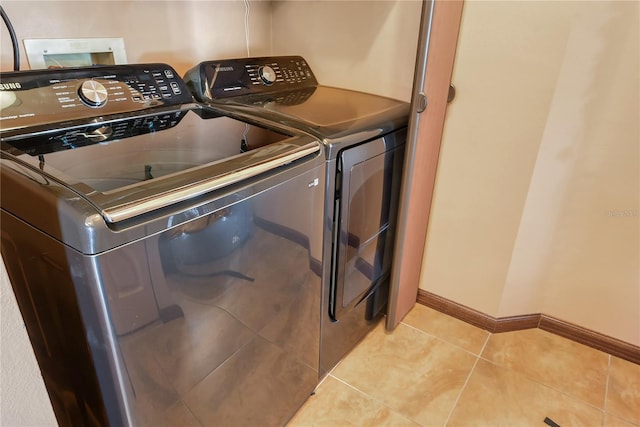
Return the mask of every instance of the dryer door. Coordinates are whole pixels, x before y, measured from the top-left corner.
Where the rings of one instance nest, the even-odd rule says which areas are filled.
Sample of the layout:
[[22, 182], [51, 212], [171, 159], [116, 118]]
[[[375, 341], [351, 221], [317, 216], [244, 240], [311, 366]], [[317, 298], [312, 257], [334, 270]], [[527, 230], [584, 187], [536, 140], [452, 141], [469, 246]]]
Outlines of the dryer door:
[[393, 246], [395, 221], [404, 152], [404, 139], [397, 134], [392, 134], [343, 151], [339, 157], [339, 175], [337, 185], [341, 187], [340, 195], [336, 202], [336, 218], [334, 266], [330, 307], [330, 314], [334, 320], [339, 320], [342, 313], [349, 311], [363, 303], [368, 305], [366, 312], [368, 318], [372, 318], [385, 308], [387, 298]]

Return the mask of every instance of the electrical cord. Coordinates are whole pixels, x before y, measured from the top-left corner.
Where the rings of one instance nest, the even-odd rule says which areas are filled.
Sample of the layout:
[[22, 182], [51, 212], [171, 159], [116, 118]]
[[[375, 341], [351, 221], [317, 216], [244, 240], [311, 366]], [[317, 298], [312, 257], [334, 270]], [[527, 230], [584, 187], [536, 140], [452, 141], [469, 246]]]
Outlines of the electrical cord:
[[19, 71], [20, 67], [19, 44], [13, 27], [3, 7], [0, 4], [0, 14], [9, 32], [12, 44], [13, 50], [13, 59], [14, 63], [13, 67], [14, 71]]
[[250, 9], [250, 5], [249, 0], [244, 0], [245, 10], [245, 18], [244, 22], [245, 32], [245, 37], [247, 53], [247, 57], [250, 57], [250, 40], [249, 23]]

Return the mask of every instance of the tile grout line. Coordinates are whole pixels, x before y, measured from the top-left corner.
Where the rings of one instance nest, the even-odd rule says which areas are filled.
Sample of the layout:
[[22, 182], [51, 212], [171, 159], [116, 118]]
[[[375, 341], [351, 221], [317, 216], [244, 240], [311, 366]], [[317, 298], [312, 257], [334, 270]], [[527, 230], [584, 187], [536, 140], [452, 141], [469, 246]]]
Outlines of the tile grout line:
[[[570, 392], [549, 384], [543, 380], [530, 375], [524, 372], [504, 364], [501, 364], [495, 361], [479, 356], [480, 359], [498, 368], [504, 369], [506, 370], [522, 376], [527, 380], [534, 383], [563, 395], [571, 399], [582, 403], [591, 407], [592, 408], [604, 413], [605, 411], [603, 407], [595, 405], [592, 403]], [[608, 376], [606, 382], [608, 381]], [[606, 392], [605, 397], [606, 399]]]
[[[407, 327], [412, 330], [448, 345], [450, 345], [464, 352], [474, 356], [476, 359], [473, 366], [470, 371], [453, 406], [454, 409], [461, 395], [461, 394], [469, 380], [470, 376], [478, 362], [479, 356], [484, 350], [492, 333], [488, 333], [480, 350], [477, 354], [474, 352], [452, 342], [448, 341], [441, 337], [428, 332], [402, 321], [399, 324]], [[378, 403], [382, 406], [392, 411], [405, 419], [414, 423], [418, 422], [393, 408], [388, 406], [385, 402], [367, 393], [346, 381], [333, 374], [344, 360], [343, 357], [329, 372], [322, 381], [323, 383], [329, 376], [357, 392]], [[447, 418], [445, 425], [451, 415], [452, 409]]]
[[[475, 369], [479, 360], [481, 359], [490, 363], [496, 366], [500, 366], [524, 376], [527, 379], [544, 387], [559, 393], [569, 398], [583, 403], [599, 411], [602, 415], [601, 427], [604, 426], [606, 411], [606, 400], [608, 397], [608, 393], [610, 374], [611, 355], [604, 352], [608, 359], [607, 373], [605, 381], [605, 388], [604, 403], [601, 405], [595, 405], [570, 391], [550, 385], [544, 380], [531, 376], [524, 372], [499, 364], [492, 360], [482, 356], [487, 346], [492, 333], [489, 333], [481, 350], [477, 355], [474, 352], [467, 350], [452, 342], [406, 323], [400, 322], [429, 336], [459, 348], [477, 357], [476, 363], [474, 365], [454, 404], [444, 425], [447, 425], [460, 399], [463, 392], [467, 385], [471, 375]], [[639, 425], [633, 425], [639, 427]]]
[[435, 339], [453, 346], [461, 350], [474, 356], [479, 356], [482, 352], [489, 336], [492, 334], [489, 332], [481, 349], [479, 354], [477, 354], [472, 351], [461, 346], [460, 345], [447, 340], [439, 336], [426, 331], [406, 323], [400, 322], [404, 325], [412, 329], [428, 336]]
[[[479, 356], [479, 358], [499, 368], [502, 368], [522, 376], [529, 381], [556, 392], [576, 401], [580, 402], [602, 413], [602, 420], [601, 427], [604, 423], [604, 416], [605, 412], [604, 405], [602, 406], [595, 405], [579, 396], [575, 395], [570, 391], [565, 390], [549, 384], [542, 379], [531, 376], [524, 372], [504, 364], [497, 363], [496, 361]], [[607, 374], [605, 384], [605, 404], [606, 402], [606, 388], [608, 384], [608, 372]], [[608, 360], [608, 365], [610, 365], [611, 355], [607, 354]]]
[[411, 418], [407, 417], [404, 413], [400, 412], [393, 408], [389, 406], [383, 401], [369, 394], [340, 378], [331, 374], [326, 376], [330, 376], [334, 379], [352, 389], [358, 393], [379, 404], [383, 407], [402, 417], [403, 418], [416, 424], [419, 423]]
[[604, 400], [602, 409], [603, 413], [602, 422], [602, 426], [604, 427], [606, 420], [606, 409], [608, 398], [609, 388], [609, 384], [611, 372], [611, 366], [612, 356], [608, 353], [608, 357], [607, 374], [605, 384], [605, 389]]
[[460, 390], [452, 407], [442, 427], [446, 427], [457, 406], [464, 391], [469, 382], [472, 375], [480, 359], [480, 357], [487, 345], [491, 336], [491, 332], [486, 338], [482, 348], [476, 357], [474, 364], [469, 373], [463, 385]]
[[313, 393], [315, 394], [315, 393], [326, 380], [329, 376], [332, 376], [333, 369], [325, 375], [318, 383], [314, 389]]

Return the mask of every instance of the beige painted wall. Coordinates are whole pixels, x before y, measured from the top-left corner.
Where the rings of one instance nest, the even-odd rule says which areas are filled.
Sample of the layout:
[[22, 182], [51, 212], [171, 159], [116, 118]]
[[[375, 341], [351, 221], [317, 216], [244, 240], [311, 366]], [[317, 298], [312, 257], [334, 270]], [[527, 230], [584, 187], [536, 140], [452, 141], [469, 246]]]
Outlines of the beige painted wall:
[[364, 91], [406, 101], [410, 101], [417, 44], [421, 5], [419, 0], [363, 1], [273, 1], [273, 54], [302, 54], [309, 63], [321, 84]]
[[[358, 1], [256, 1], [250, 1], [250, 56], [298, 54], [306, 58], [322, 84], [361, 90], [408, 101], [410, 99], [421, 4], [420, 0]], [[244, 21], [245, 8], [243, 0], [227, 1], [180, 0], [176, 1], [22, 1], [2, 1], [19, 38], [124, 37], [128, 62], [168, 62], [181, 74], [197, 62], [213, 58], [246, 56]], [[3, 35], [0, 47], [2, 71], [10, 70], [12, 65], [10, 40]], [[28, 69], [27, 59], [21, 44], [22, 68]]]
[[[128, 63], [165, 62], [173, 66], [180, 74], [199, 62], [208, 59], [247, 56], [245, 37], [245, 5], [242, 0], [228, 1], [220, 0], [210, 1], [188, 0], [166, 1], [112, 1], [108, 0], [80, 1], [55, 1], [3, 0], [2, 4], [12, 22], [19, 39], [36, 38], [124, 37]], [[249, 47], [251, 56], [271, 55], [271, 6], [268, 1], [250, 1]], [[3, 72], [12, 68], [11, 45], [8, 37], [3, 32], [0, 52]], [[28, 63], [21, 42], [21, 68], [27, 69]]]
[[639, 2], [492, 2], [468, 1], [465, 6], [453, 80], [459, 94], [448, 110], [420, 288], [496, 317], [541, 312], [640, 346], [640, 232], [639, 227], [640, 171]]

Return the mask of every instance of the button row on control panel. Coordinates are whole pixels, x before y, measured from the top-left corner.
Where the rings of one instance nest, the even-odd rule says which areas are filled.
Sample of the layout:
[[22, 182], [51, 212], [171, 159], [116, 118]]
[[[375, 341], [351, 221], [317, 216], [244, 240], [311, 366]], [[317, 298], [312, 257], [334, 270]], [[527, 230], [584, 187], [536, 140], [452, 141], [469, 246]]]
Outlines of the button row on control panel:
[[283, 74], [284, 74], [284, 79], [288, 82], [300, 82], [308, 79], [312, 77], [311, 76], [310, 71], [304, 72], [305, 71], [293, 70], [285, 70]]
[[282, 70], [284, 78], [287, 83], [300, 83], [308, 79], [312, 78], [312, 75], [310, 69], [305, 61], [293, 61], [287, 66], [283, 66]]
[[150, 100], [158, 100], [164, 98], [170, 98], [174, 95], [180, 95], [182, 91], [179, 85], [176, 81], [167, 81], [175, 78], [174, 72], [169, 69], [160, 71], [156, 70], [151, 71], [151, 76], [147, 77], [147, 75], [141, 76], [130, 76], [125, 80], [132, 89], [132, 97], [133, 101], [143, 103]]

